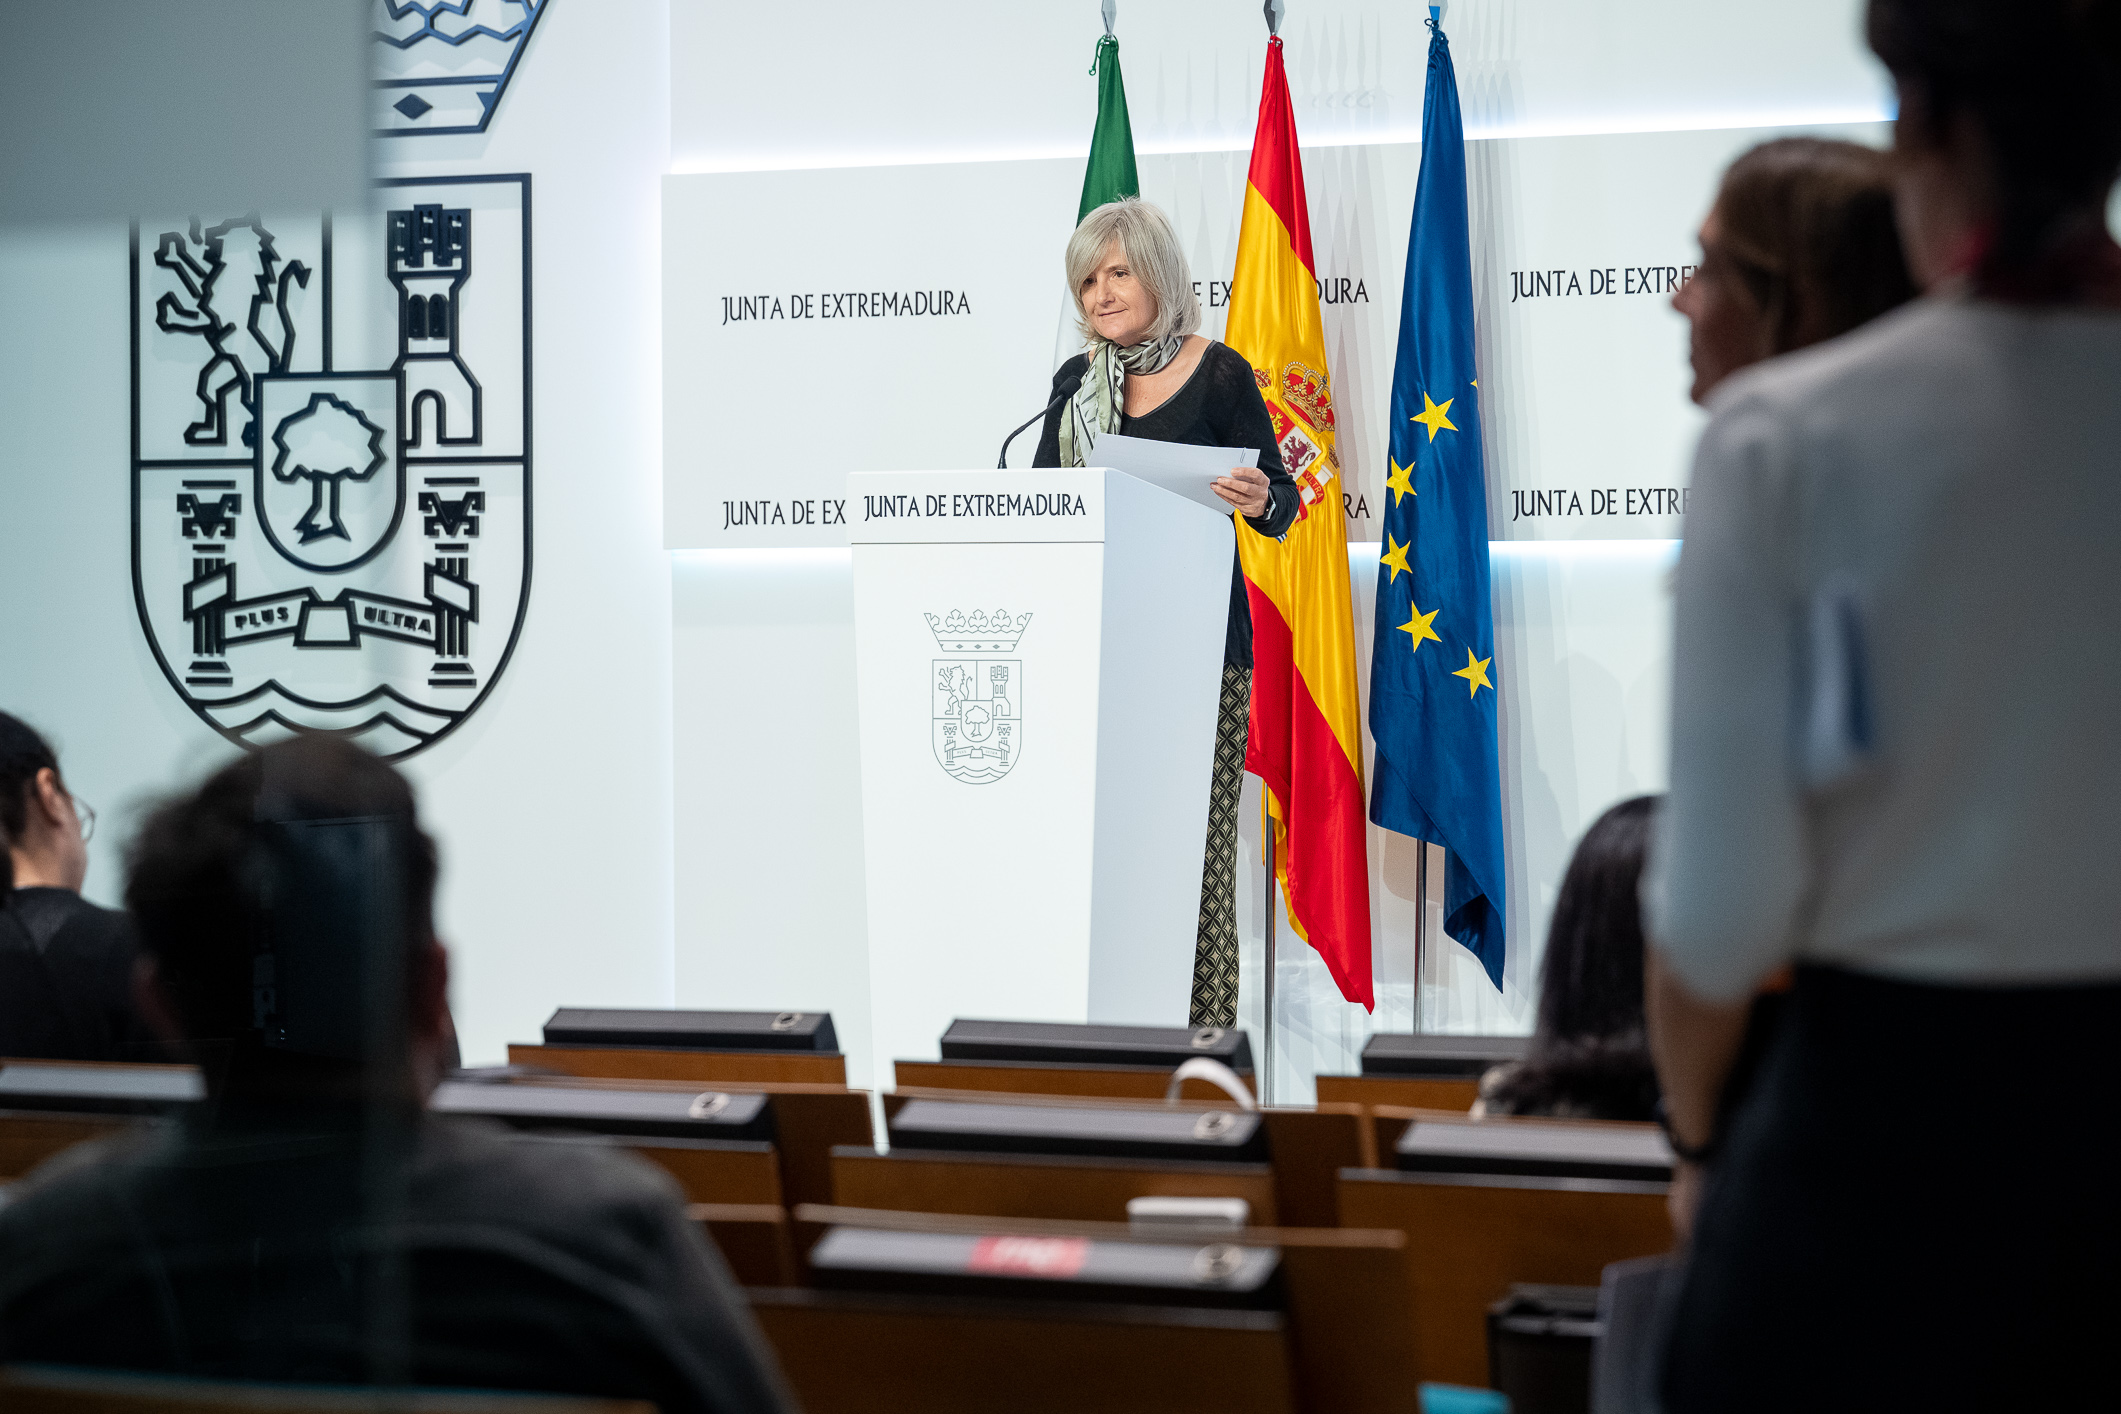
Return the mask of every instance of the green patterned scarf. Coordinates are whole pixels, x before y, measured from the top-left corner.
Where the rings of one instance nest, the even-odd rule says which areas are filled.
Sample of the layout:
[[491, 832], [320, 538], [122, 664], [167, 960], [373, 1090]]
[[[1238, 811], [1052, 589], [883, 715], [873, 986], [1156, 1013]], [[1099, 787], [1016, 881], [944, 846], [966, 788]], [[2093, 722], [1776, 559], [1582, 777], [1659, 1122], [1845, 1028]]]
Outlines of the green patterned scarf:
[[1095, 340], [1081, 386], [1063, 412], [1058, 432], [1060, 466], [1082, 466], [1098, 434], [1117, 431], [1124, 411], [1123, 385], [1126, 374], [1153, 374], [1168, 365], [1185, 343], [1186, 335], [1173, 333], [1162, 339], [1124, 347], [1102, 339]]

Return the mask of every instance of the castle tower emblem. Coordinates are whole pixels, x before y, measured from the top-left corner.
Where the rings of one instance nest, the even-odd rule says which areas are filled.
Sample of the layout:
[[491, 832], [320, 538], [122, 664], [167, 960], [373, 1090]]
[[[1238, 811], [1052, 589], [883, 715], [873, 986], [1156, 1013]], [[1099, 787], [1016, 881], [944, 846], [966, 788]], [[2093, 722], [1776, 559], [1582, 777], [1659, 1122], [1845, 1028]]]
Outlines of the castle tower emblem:
[[465, 287], [471, 276], [470, 210], [423, 204], [388, 213], [388, 277], [398, 292], [400, 335], [398, 360], [393, 366], [404, 378], [407, 415], [406, 438], [408, 448], [479, 445], [482, 434], [481, 388], [458, 350]]

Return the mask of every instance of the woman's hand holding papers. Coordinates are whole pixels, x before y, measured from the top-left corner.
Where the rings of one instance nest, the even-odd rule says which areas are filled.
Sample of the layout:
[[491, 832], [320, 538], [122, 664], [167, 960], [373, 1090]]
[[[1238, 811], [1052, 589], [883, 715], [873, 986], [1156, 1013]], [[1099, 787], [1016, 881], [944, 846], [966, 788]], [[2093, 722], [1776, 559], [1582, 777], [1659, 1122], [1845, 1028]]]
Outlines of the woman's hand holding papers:
[[1228, 475], [1216, 479], [1210, 484], [1217, 495], [1247, 517], [1257, 517], [1265, 514], [1270, 504], [1270, 483], [1266, 475], [1254, 467], [1237, 466], [1232, 468]]

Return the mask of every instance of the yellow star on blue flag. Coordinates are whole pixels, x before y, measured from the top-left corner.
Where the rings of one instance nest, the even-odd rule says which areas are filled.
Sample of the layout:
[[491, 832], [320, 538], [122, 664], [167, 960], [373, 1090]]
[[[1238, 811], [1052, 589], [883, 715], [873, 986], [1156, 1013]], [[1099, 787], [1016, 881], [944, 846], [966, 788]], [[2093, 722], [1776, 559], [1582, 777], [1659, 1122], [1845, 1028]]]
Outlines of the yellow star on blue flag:
[[1425, 406], [1422, 412], [1411, 416], [1409, 420], [1425, 426], [1428, 432], [1428, 441], [1433, 443], [1439, 430], [1459, 430], [1449, 420], [1447, 415], [1454, 399], [1447, 398], [1442, 404], [1436, 404], [1424, 390], [1422, 396]]
[[1456, 671], [1451, 675], [1467, 679], [1469, 697], [1476, 695], [1479, 687], [1489, 687], [1492, 691], [1492, 684], [1488, 679], [1486, 671], [1492, 659], [1477, 659], [1470, 649], [1467, 652], [1467, 667]]
[[1399, 631], [1408, 633], [1411, 638], [1410, 651], [1417, 651], [1424, 640], [1442, 642], [1441, 636], [1431, 626], [1441, 610], [1432, 610], [1425, 614], [1420, 611], [1418, 605], [1409, 605], [1410, 616], [1408, 622], [1399, 626]]
[[1398, 575], [1403, 572], [1411, 572], [1406, 560], [1407, 545], [1396, 543], [1388, 533], [1386, 538], [1387, 548], [1385, 552], [1380, 558], [1380, 564], [1390, 572], [1392, 581], [1396, 581]]
[[1397, 504], [1404, 495], [1416, 494], [1411, 484], [1412, 466], [1400, 464], [1388, 458], [1389, 472], [1386, 482], [1387, 488], [1393, 492], [1393, 504]]

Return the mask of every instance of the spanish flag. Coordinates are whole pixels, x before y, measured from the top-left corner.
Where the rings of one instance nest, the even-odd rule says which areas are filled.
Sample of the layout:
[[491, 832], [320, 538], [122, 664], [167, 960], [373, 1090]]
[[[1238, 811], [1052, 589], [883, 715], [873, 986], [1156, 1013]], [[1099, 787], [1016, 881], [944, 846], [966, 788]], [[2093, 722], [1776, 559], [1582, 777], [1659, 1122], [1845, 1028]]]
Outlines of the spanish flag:
[[1374, 1010], [1364, 792], [1349, 569], [1332, 400], [1299, 151], [1279, 36], [1269, 41], [1260, 111], [1248, 176], [1225, 342], [1248, 359], [1266, 404], [1285, 466], [1300, 486], [1303, 502], [1297, 521], [1279, 541], [1262, 536], [1238, 519], [1239, 552], [1253, 620], [1254, 667], [1246, 767], [1265, 781], [1276, 837], [1276, 862], [1293, 927], [1325, 960], [1344, 997]]

